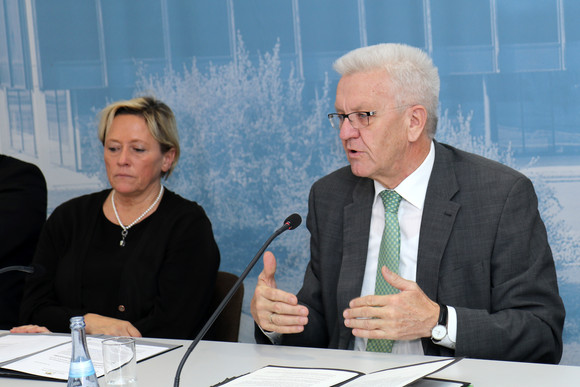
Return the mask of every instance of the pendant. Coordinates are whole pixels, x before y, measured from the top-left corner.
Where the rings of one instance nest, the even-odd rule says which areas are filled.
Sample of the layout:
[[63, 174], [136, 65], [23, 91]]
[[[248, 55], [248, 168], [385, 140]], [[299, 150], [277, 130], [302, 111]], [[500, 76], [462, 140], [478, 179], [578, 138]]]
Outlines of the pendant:
[[125, 229], [123, 229], [122, 234], [122, 240], [120, 242], [120, 246], [123, 247], [125, 246], [125, 239], [128, 233], [129, 232]]

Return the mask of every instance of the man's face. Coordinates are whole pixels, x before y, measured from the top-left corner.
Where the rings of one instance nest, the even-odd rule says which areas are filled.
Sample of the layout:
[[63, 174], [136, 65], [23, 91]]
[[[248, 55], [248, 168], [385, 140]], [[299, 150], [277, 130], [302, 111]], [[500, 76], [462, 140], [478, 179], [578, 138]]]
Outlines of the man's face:
[[340, 129], [340, 137], [353, 173], [358, 176], [371, 178], [378, 181], [388, 188], [394, 188], [393, 183], [398, 184], [405, 168], [403, 163], [408, 143], [405, 122], [405, 108], [398, 109], [393, 94], [393, 90], [384, 70], [374, 70], [370, 72], [357, 73], [343, 76], [338, 83], [336, 96], [335, 107], [337, 113], [348, 114], [352, 112], [365, 112], [376, 111], [375, 115], [369, 117], [369, 125], [361, 128], [354, 128], [348, 119], [345, 119]]

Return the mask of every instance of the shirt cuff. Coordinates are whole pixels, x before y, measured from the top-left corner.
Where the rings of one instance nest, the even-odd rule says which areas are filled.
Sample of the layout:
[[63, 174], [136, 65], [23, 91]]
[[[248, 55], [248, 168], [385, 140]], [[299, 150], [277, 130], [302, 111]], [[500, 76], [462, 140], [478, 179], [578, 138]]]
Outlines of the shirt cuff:
[[271, 331], [266, 331], [258, 324], [256, 324], [263, 334], [269, 339], [272, 344], [280, 344], [280, 343], [282, 339], [282, 334], [280, 333], [275, 332]]
[[457, 329], [457, 316], [456, 311], [452, 306], [447, 306], [448, 312], [447, 331], [447, 335], [443, 339], [436, 343], [438, 345], [443, 346], [450, 349], [455, 349], [456, 345]]

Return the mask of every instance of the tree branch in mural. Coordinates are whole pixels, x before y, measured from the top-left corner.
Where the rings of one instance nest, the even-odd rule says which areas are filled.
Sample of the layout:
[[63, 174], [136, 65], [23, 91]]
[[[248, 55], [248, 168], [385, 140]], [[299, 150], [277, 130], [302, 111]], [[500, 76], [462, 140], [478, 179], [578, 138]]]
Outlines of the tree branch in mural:
[[[239, 33], [235, 60], [219, 66], [211, 63], [203, 74], [195, 62], [181, 72], [169, 71], [160, 76], [141, 75], [138, 86], [138, 94], [152, 93], [173, 108], [180, 128], [182, 156], [171, 184], [176, 190], [201, 203], [207, 211], [216, 229], [216, 237], [229, 267], [243, 267], [243, 259], [269, 229], [274, 229], [288, 213], [299, 212], [305, 216], [310, 185], [317, 179], [345, 162], [341, 146], [326, 119], [326, 113], [329, 107], [328, 80], [323, 85], [321, 95], [317, 95], [312, 103], [303, 103], [303, 83], [290, 68], [287, 78], [283, 79], [279, 43], [268, 53], [256, 57], [256, 64], [252, 62]], [[305, 264], [308, 248], [308, 234], [304, 231], [280, 238], [275, 249], [288, 257], [284, 267], [301, 272]], [[334, 148], [329, 153], [329, 144]]]

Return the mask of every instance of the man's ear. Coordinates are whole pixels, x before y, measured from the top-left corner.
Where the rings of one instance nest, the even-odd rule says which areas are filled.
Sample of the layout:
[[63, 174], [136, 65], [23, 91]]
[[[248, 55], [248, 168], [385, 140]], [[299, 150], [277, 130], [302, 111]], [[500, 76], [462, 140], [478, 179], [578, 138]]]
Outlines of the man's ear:
[[424, 132], [426, 124], [428, 114], [424, 106], [420, 105], [415, 105], [410, 108], [409, 124], [408, 129], [408, 142], [414, 142], [418, 140]]

